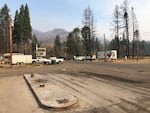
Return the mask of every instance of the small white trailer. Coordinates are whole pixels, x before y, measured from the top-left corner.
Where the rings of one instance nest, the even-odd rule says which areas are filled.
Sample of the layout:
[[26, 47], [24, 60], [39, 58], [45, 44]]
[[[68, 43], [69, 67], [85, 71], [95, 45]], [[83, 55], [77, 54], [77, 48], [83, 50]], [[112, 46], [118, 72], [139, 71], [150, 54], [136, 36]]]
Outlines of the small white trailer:
[[102, 59], [106, 59], [117, 60], [117, 50], [111, 50], [109, 51], [101, 51], [97, 52], [97, 59], [101, 60]]
[[[31, 64], [32, 62], [32, 55], [26, 55], [19, 53], [12, 53], [12, 64]], [[6, 53], [5, 55], [4, 53], [5, 63], [10, 63], [10, 53]]]
[[117, 50], [111, 50], [111, 54], [110, 58], [113, 60], [117, 60]]

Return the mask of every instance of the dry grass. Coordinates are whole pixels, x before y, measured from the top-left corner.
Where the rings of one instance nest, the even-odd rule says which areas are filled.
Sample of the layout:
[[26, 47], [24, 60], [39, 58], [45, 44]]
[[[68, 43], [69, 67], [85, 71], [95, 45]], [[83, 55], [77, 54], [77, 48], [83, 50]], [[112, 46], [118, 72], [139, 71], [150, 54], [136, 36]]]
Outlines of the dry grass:
[[150, 64], [150, 58], [146, 57], [148, 58], [144, 57], [146, 58], [142, 58], [136, 59], [138, 58], [130, 59], [126, 59], [128, 60], [122, 59], [118, 59], [115, 61], [112, 62], [119, 63], [133, 63], [146, 64]]

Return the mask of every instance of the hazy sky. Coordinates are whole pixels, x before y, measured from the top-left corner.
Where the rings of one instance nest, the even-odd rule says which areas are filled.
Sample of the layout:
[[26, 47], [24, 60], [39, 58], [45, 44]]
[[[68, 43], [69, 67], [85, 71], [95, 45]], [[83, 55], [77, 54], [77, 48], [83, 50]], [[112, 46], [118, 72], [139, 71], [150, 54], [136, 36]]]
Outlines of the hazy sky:
[[[21, 4], [23, 4], [27, 3], [29, 7], [32, 27], [41, 31], [45, 32], [52, 29], [57, 28], [63, 28], [69, 31], [76, 27], [82, 27], [83, 11], [83, 10], [89, 6], [93, 11], [96, 22], [96, 31], [99, 36], [102, 36], [106, 32], [106, 36], [110, 38], [111, 34], [110, 27], [110, 25], [112, 21], [112, 14], [115, 7], [115, 5], [121, 5], [123, 1], [124, 0], [0, 0], [0, 7], [2, 7], [5, 2], [8, 6], [10, 10], [10, 14], [14, 17], [15, 11], [20, 8]], [[143, 39], [150, 40], [149, 38], [150, 34], [144, 32], [150, 32], [150, 0], [128, 0], [130, 8], [133, 6], [134, 7], [134, 11], [136, 14], [141, 34], [141, 39]]]

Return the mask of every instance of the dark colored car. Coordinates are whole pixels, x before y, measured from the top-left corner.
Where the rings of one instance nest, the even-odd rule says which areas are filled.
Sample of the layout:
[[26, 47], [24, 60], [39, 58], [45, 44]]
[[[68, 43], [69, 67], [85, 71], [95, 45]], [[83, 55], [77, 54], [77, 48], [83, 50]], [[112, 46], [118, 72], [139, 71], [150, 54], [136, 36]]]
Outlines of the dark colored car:
[[86, 56], [85, 59], [86, 60], [92, 61], [92, 57], [90, 56]]

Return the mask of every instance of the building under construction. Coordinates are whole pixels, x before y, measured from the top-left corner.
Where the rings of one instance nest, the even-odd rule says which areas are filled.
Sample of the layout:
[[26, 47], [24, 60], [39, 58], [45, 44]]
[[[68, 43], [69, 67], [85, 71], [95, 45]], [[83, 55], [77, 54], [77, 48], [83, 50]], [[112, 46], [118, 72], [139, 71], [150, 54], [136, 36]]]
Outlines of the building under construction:
[[9, 37], [10, 33], [9, 30], [10, 32], [9, 23], [9, 18], [8, 18], [4, 16], [1, 16], [0, 14], [0, 54], [8, 53], [10, 50], [10, 37], [9, 39], [10, 35]]

